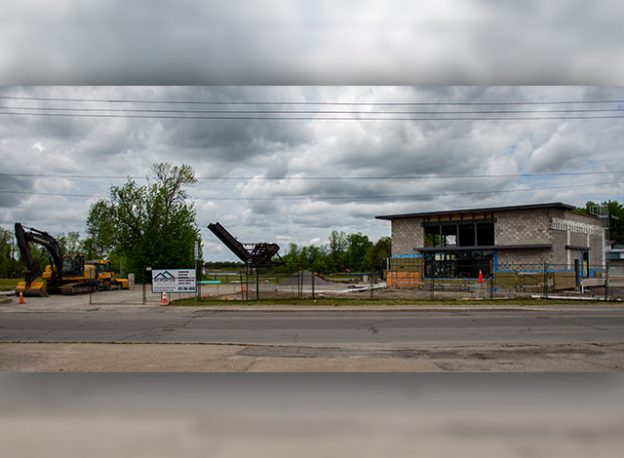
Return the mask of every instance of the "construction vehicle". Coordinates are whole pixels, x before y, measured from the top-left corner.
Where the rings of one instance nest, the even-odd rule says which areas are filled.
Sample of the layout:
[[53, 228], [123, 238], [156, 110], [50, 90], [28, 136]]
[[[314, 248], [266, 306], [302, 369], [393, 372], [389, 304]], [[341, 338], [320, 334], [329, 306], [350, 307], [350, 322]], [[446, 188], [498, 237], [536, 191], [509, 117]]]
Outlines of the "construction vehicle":
[[116, 289], [129, 289], [128, 278], [121, 278], [111, 269], [111, 260], [86, 260], [85, 265], [94, 265], [96, 272], [96, 277], [99, 282], [99, 289], [107, 290]]
[[274, 243], [264, 243], [244, 244], [240, 242], [219, 223], [210, 223], [208, 227], [219, 240], [223, 243], [240, 259], [250, 267], [284, 264], [278, 253], [280, 246]]
[[[25, 280], [18, 282], [16, 289], [16, 295], [45, 297], [50, 293], [60, 293], [65, 295], [95, 291], [99, 284], [95, 265], [85, 264], [83, 255], [63, 255], [58, 242], [55, 238], [46, 232], [24, 226], [20, 223], [15, 223], [15, 234], [22, 261], [25, 267], [24, 272]], [[38, 280], [40, 272], [33, 258], [29, 243], [31, 242], [42, 246], [47, 250], [50, 257], [50, 263], [41, 275], [42, 280]]]

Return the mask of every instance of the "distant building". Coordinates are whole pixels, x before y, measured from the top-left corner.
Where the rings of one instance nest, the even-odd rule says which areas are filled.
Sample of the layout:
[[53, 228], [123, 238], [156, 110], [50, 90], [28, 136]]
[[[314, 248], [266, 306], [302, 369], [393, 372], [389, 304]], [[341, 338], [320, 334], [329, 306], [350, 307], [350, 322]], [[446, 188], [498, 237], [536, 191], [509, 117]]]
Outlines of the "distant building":
[[419, 279], [436, 278], [477, 278], [480, 274], [504, 277], [504, 274], [545, 270], [562, 273], [560, 284], [574, 288], [582, 277], [594, 276], [605, 269], [605, 232], [599, 218], [578, 213], [576, 207], [561, 203], [540, 204], [377, 216], [376, 218], [391, 221], [392, 244], [392, 255], [388, 263], [389, 273], [413, 272], [412, 278], [417, 284]]
[[619, 275], [624, 275], [624, 245], [613, 245], [608, 253], [609, 264], [610, 268], [610, 274]]

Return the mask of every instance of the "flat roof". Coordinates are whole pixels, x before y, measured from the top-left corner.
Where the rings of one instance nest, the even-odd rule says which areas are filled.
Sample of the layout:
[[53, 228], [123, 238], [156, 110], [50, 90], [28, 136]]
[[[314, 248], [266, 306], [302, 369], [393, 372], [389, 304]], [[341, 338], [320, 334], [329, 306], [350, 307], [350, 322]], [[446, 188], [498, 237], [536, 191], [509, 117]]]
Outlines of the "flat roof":
[[565, 210], [575, 210], [577, 207], [559, 202], [554, 203], [547, 203], [498, 207], [476, 208], [428, 212], [375, 216], [376, 219], [390, 220], [411, 218], [420, 217], [440, 215], [446, 215], [463, 213], [515, 211], [526, 210], [532, 210], [554, 208]]

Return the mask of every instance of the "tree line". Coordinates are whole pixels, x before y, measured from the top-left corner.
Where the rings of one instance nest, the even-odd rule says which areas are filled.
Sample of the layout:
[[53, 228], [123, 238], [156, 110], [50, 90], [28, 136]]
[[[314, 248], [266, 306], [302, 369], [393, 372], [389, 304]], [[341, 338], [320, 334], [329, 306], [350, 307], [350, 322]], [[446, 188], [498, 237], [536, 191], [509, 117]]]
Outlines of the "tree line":
[[368, 236], [358, 233], [347, 234], [343, 232], [333, 231], [329, 238], [329, 243], [321, 246], [311, 245], [299, 247], [295, 244], [290, 244], [288, 252], [282, 257], [288, 270], [297, 270], [304, 269], [326, 274], [337, 272], [357, 272], [380, 271], [384, 269], [386, 264], [386, 258], [390, 256], [391, 248], [391, 239], [387, 237], [382, 237], [375, 243], [369, 240]]

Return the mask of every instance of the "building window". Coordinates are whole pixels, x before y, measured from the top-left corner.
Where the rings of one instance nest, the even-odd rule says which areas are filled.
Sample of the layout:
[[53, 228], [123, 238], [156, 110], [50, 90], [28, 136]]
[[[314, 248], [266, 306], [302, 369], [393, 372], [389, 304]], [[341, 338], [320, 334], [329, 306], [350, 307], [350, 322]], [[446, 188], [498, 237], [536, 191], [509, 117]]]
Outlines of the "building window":
[[476, 233], [475, 224], [461, 224], [458, 226], [459, 242], [459, 246], [476, 246]]
[[494, 222], [461, 222], [463, 223], [439, 224], [426, 224], [424, 228], [424, 247], [460, 247], [493, 246], [495, 243], [494, 228]]
[[476, 230], [477, 246], [493, 246], [495, 241], [494, 232], [494, 224], [490, 222], [488, 223], [478, 223], [476, 226]]
[[436, 226], [425, 226], [424, 246], [429, 247], [435, 247], [442, 246], [441, 241], [440, 226], [436, 225]]
[[486, 277], [490, 275], [493, 257], [493, 252], [488, 250], [463, 250], [451, 253], [447, 252], [428, 253], [424, 255], [425, 278], [478, 278], [480, 272]]

